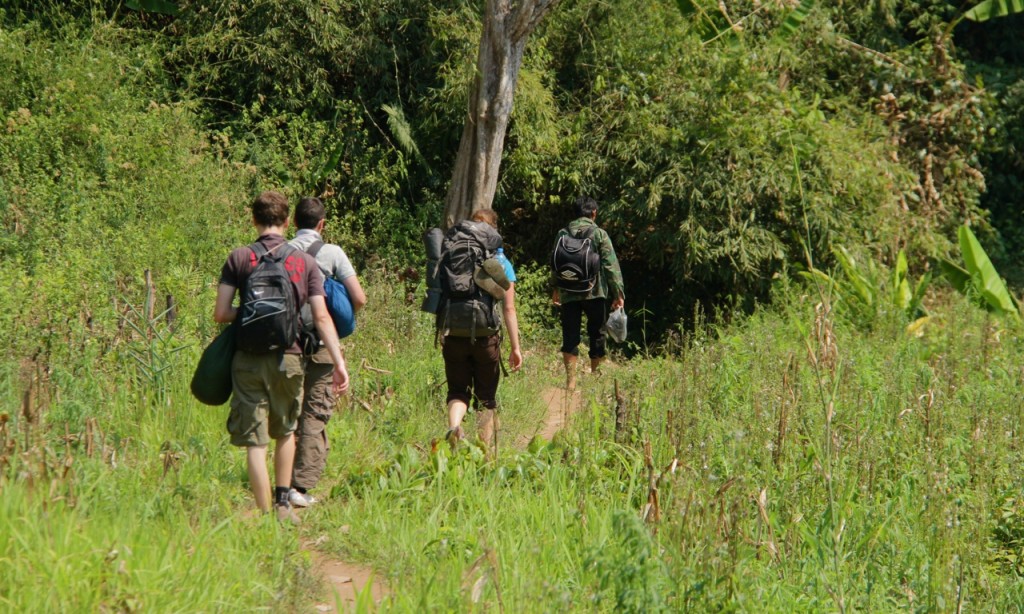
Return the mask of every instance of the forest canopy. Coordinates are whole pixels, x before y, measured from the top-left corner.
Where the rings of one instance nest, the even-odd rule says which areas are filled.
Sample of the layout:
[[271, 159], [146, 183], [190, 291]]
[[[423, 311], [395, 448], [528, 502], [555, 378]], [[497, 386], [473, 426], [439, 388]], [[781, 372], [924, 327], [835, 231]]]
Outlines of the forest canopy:
[[[964, 18], [966, 7], [943, 0], [824, 1], [740, 0], [617, 1], [564, 0], [546, 17], [526, 48], [495, 202], [511, 254], [522, 265], [544, 265], [554, 232], [569, 219], [569, 204], [579, 194], [593, 195], [600, 203], [599, 222], [610, 232], [624, 262], [629, 303], [649, 310], [655, 331], [673, 328], [696, 308], [749, 307], [770, 297], [773, 282], [810, 267], [829, 270], [839, 249], [891, 266], [903, 250], [914, 272], [923, 273], [956, 248], [957, 227], [970, 224], [1004, 274], [1019, 280], [1018, 265], [1008, 257], [1024, 246], [1024, 221], [1016, 204], [1024, 165], [1024, 40], [1024, 13], [977, 22]], [[8, 125], [56, 113], [60, 92], [43, 86], [47, 56], [16, 57], [16, 50], [44, 39], [107, 45], [122, 65], [107, 76], [107, 104], [132, 106], [118, 91], [140, 91], [171, 120], [185, 113], [196, 118], [204, 155], [245, 174], [252, 192], [273, 185], [290, 193], [323, 195], [348, 250], [362, 260], [372, 256], [397, 267], [420, 263], [422, 230], [438, 223], [463, 122], [481, 28], [481, 3], [461, 0], [187, 0], [31, 2], [15, 0], [1, 14], [12, 74], [0, 94]], [[3, 219], [8, 232], [37, 232], [16, 215], [43, 194], [7, 195]], [[31, 260], [33, 243], [4, 241], [0, 254]], [[61, 149], [103, 146], [76, 142], [81, 125], [66, 126]], [[24, 162], [8, 174], [6, 192], [29, 170]], [[89, 169], [101, 176], [121, 169]]]

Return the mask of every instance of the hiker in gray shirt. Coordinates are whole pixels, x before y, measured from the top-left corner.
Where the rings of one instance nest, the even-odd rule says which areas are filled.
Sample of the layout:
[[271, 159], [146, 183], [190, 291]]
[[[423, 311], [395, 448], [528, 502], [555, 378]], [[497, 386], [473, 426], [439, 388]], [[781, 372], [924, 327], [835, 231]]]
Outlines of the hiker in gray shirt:
[[[305, 361], [305, 378], [303, 404], [296, 433], [297, 445], [289, 501], [293, 506], [306, 507], [318, 500], [307, 492], [316, 486], [325, 468], [329, 447], [326, 426], [333, 413], [337, 398], [331, 387], [332, 362], [324, 347], [315, 348]], [[326, 210], [320, 199], [313, 197], [302, 198], [295, 210], [294, 221], [298, 230], [290, 245], [304, 252], [315, 252], [315, 260], [325, 278], [334, 278], [345, 286], [354, 312], [359, 310], [366, 304], [366, 297], [348, 257], [340, 246], [323, 242], [321, 234], [325, 221]]]

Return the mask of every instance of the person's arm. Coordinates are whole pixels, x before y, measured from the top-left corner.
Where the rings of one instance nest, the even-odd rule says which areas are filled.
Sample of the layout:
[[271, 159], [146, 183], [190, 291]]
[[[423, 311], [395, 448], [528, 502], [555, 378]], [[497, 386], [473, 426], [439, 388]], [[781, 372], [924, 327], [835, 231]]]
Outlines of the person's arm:
[[333, 378], [334, 390], [339, 393], [344, 393], [349, 388], [349, 377], [334, 323], [327, 309], [324, 295], [310, 296], [308, 300], [313, 314], [315, 326], [321, 340], [327, 349], [334, 365]]
[[614, 311], [624, 306], [624, 286], [620, 266], [611, 241], [606, 231], [601, 230], [602, 235], [599, 247], [600, 259], [602, 267], [604, 271], [610, 297], [612, 299], [611, 308]]
[[559, 306], [561, 305], [560, 292], [558, 287], [554, 287], [552, 294], [552, 301], [554, 305]]
[[365, 306], [366, 302], [366, 296], [356, 276], [352, 275], [345, 278], [340, 282], [345, 286], [354, 311], [357, 312]]
[[221, 282], [218, 286], [215, 307], [213, 316], [216, 323], [229, 323], [235, 320], [237, 313], [237, 308], [232, 305], [236, 289], [235, 287]]
[[357, 312], [365, 306], [366, 302], [366, 296], [356, 276], [355, 270], [350, 261], [347, 255], [341, 247], [336, 245], [330, 245], [331, 249], [330, 256], [333, 260], [329, 270], [333, 271], [333, 276], [345, 286], [354, 312]]
[[511, 345], [511, 352], [509, 358], [509, 364], [512, 371], [518, 370], [522, 366], [523, 358], [520, 343], [517, 314], [515, 307], [515, 283], [510, 283], [509, 287], [506, 291], [503, 303], [503, 314]]

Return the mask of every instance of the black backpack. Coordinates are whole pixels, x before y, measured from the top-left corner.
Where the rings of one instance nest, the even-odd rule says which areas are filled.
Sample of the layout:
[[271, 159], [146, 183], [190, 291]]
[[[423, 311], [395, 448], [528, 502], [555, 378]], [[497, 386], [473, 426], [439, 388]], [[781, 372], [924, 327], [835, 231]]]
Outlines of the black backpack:
[[484, 261], [492, 257], [503, 241], [497, 231], [487, 223], [465, 220], [450, 228], [444, 235], [441, 257], [438, 263], [438, 278], [440, 283], [441, 297], [436, 320], [437, 329], [444, 336], [467, 337], [474, 339], [478, 336], [491, 336], [501, 331], [501, 318], [494, 298], [476, 285], [474, 274]]
[[299, 313], [295, 290], [290, 279], [291, 274], [285, 267], [286, 259], [297, 251], [285, 242], [270, 252], [262, 243], [258, 242], [250, 246], [257, 259], [256, 266], [242, 287], [238, 317], [237, 348], [250, 353], [266, 353], [285, 350], [295, 344], [299, 331]]
[[600, 267], [600, 256], [592, 239], [597, 227], [593, 227], [585, 235], [581, 232], [579, 236], [573, 235], [567, 228], [565, 234], [561, 234], [556, 240], [552, 255], [551, 263], [557, 287], [562, 290], [578, 293], [587, 293], [593, 288], [597, 280]]

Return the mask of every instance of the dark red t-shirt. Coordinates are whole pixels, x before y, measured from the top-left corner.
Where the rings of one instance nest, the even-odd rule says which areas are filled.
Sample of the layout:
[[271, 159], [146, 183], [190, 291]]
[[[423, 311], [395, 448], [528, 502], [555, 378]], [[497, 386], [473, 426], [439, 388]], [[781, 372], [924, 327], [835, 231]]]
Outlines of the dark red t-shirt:
[[[323, 276], [313, 257], [299, 250], [295, 251], [285, 259], [285, 269], [291, 272], [292, 286], [296, 293], [296, 305], [300, 308], [307, 303], [309, 296], [325, 296]], [[256, 255], [249, 246], [233, 249], [222, 268], [219, 283], [231, 286], [237, 289], [242, 287], [254, 269], [257, 263]], [[276, 234], [266, 234], [259, 237], [258, 242], [262, 243], [269, 251], [286, 242], [283, 236]], [[297, 342], [285, 353], [298, 354], [302, 352]]]

